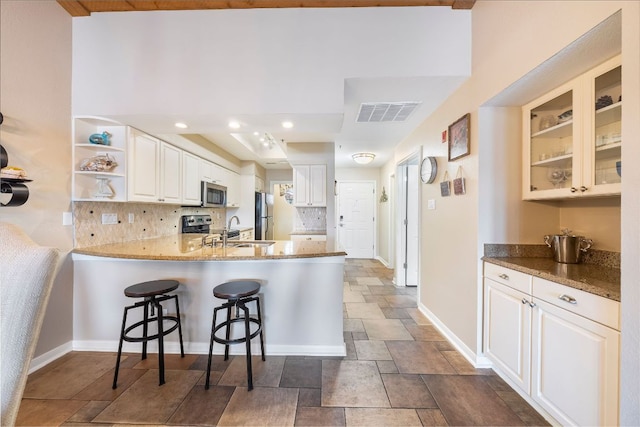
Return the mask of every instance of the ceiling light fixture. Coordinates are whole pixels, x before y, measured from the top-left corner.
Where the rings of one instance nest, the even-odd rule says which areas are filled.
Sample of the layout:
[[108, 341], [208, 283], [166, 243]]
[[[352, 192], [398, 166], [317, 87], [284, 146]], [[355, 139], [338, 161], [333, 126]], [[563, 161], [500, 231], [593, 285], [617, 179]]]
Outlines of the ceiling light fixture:
[[353, 153], [352, 158], [356, 163], [361, 164], [368, 164], [372, 162], [374, 160], [375, 156], [376, 155], [372, 153], [363, 152], [359, 153]]
[[276, 142], [274, 138], [270, 134], [265, 132], [263, 138], [259, 138], [265, 148], [267, 148], [271, 150], [276, 144]]
[[288, 129], [292, 128], [293, 127], [293, 123], [290, 121], [283, 121], [282, 123], [282, 127]]
[[233, 129], [237, 129], [240, 128], [240, 123], [237, 121], [230, 121], [228, 124], [229, 127]]
[[185, 123], [179, 122], [177, 122], [173, 125], [178, 128], [185, 129], [188, 127]]

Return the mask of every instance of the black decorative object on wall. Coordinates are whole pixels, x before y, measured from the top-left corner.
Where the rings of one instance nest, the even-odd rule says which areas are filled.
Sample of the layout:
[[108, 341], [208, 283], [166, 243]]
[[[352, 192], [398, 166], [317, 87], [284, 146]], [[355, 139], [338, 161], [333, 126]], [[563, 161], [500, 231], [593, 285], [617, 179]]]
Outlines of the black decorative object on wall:
[[[7, 173], [0, 173], [0, 194], [11, 194], [11, 198], [5, 203], [0, 202], [0, 206], [19, 206], [24, 204], [27, 200], [29, 196], [29, 191], [26, 185], [23, 184], [26, 182], [30, 182], [32, 180], [21, 178], [19, 174], [17, 178], [7, 177]], [[8, 154], [2, 145], [0, 145], [0, 170], [4, 172], [4, 169], [8, 167]], [[0, 112], [0, 126], [2, 123], [4, 118]], [[24, 172], [16, 168], [12, 168], [9, 170]]]

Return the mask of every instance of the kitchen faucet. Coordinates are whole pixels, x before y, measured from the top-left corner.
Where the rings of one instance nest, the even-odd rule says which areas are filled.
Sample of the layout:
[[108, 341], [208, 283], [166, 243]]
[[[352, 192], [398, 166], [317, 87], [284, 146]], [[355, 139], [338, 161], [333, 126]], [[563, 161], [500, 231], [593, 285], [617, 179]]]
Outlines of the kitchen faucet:
[[238, 216], [234, 215], [229, 220], [227, 229], [231, 229], [233, 219], [235, 218], [237, 222], [237, 225], [241, 224], [240, 223]]

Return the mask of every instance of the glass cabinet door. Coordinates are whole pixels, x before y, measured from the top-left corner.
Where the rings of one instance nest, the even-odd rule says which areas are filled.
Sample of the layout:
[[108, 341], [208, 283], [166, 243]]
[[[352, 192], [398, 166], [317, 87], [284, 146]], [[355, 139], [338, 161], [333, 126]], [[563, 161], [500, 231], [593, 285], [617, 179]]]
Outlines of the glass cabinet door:
[[530, 110], [529, 149], [529, 195], [534, 198], [542, 197], [546, 198], [553, 197], [555, 192], [559, 196], [565, 195], [573, 185], [574, 163], [574, 89], [569, 89]]
[[600, 193], [613, 184], [621, 184], [621, 113], [622, 108], [621, 77], [621, 65], [597, 75], [592, 81], [594, 98], [592, 105], [593, 123], [592, 139], [590, 146], [592, 157], [592, 167], [588, 170], [590, 181], [594, 191]]

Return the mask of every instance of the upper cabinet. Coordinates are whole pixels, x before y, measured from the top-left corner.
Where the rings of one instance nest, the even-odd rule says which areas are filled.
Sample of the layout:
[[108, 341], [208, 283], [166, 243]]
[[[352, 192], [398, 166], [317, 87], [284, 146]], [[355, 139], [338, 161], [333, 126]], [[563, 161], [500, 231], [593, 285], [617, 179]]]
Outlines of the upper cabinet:
[[221, 185], [227, 187], [227, 199], [226, 204], [227, 208], [234, 208], [240, 206], [241, 194], [240, 176], [238, 173], [222, 168], [223, 176], [221, 183]]
[[128, 201], [181, 204], [182, 200], [182, 150], [135, 129], [130, 129], [130, 141], [128, 153], [129, 161], [129, 172]]
[[200, 206], [201, 202], [201, 182], [199, 168], [200, 162], [200, 158], [187, 152], [183, 152], [182, 157], [182, 186], [183, 184], [182, 193], [182, 205]]
[[523, 200], [533, 200], [620, 194], [621, 184], [621, 62], [619, 56], [604, 63], [581, 76], [523, 107], [523, 126], [524, 138], [523, 161]]
[[78, 117], [73, 122], [73, 144], [72, 159], [73, 165], [72, 188], [72, 199], [85, 201], [94, 200], [127, 201], [127, 158], [126, 151], [128, 135], [128, 127], [110, 120], [93, 117]]
[[326, 165], [294, 165], [293, 170], [293, 184], [294, 198], [293, 205], [299, 207], [326, 207]]

